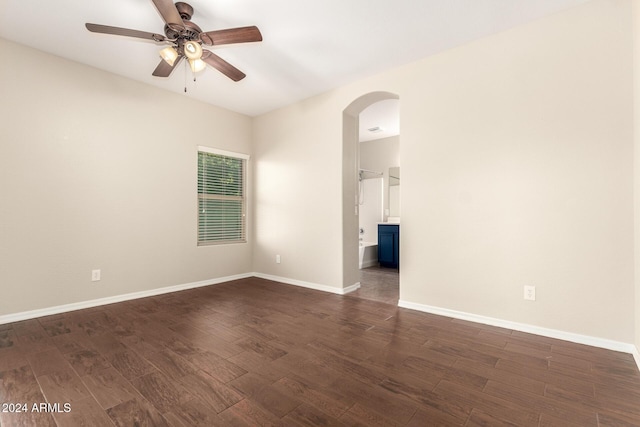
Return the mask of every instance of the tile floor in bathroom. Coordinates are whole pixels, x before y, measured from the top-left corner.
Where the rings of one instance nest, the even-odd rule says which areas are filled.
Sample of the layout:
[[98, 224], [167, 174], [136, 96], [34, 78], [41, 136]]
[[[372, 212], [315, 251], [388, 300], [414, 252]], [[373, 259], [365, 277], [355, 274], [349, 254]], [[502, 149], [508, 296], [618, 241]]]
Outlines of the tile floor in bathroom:
[[357, 290], [347, 295], [354, 297], [397, 305], [399, 297], [399, 273], [396, 269], [380, 267], [368, 267], [360, 270], [360, 279], [361, 287]]

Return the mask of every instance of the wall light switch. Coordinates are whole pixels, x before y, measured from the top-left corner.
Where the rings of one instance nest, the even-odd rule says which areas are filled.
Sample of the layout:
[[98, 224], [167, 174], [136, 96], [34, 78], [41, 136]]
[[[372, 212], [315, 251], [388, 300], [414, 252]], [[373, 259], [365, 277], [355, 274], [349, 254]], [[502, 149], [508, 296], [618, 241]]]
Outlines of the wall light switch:
[[276, 256], [276, 263], [280, 264], [281, 262], [281, 258], [279, 254], [277, 255]]
[[100, 281], [101, 279], [101, 270], [97, 269], [99, 270], [92, 270], [91, 280], [94, 281]]

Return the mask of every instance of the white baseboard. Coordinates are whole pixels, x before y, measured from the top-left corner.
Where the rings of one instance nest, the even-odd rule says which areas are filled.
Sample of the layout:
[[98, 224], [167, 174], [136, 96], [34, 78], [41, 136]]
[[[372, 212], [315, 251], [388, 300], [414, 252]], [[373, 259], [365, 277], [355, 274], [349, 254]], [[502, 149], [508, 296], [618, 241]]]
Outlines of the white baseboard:
[[369, 260], [363, 261], [362, 265], [360, 268], [360, 269], [367, 268], [371, 267], [378, 266], [378, 262], [377, 259], [373, 259], [375, 260]]
[[343, 288], [342, 293], [344, 295], [355, 291], [361, 287], [361, 286], [360, 282], [355, 283], [355, 284], [345, 288]]
[[[137, 292], [51, 307], [4, 315], [0, 315], [0, 324], [4, 324], [73, 311], [158, 295], [185, 290], [208, 286], [251, 277], [256, 277], [283, 283], [341, 295], [347, 294], [361, 288], [359, 282], [345, 288], [340, 288], [260, 273], [245, 273], [236, 275]], [[573, 342], [632, 354], [637, 365], [640, 370], [640, 353], [635, 345], [599, 338], [498, 319], [400, 300], [397, 306], [405, 308], [458, 319], [510, 329]]]
[[256, 277], [286, 284], [298, 286], [340, 295], [344, 295], [357, 290], [360, 286], [360, 282], [345, 288], [340, 288], [303, 281], [277, 276], [254, 272], [252, 275]]
[[4, 324], [57, 314], [89, 308], [131, 300], [159, 295], [174, 292], [207, 286], [245, 278], [252, 277], [254, 274], [248, 273], [219, 278], [154, 289], [102, 298], [86, 301], [62, 305], [46, 308], [4, 315], [0, 315], [0, 324]]
[[632, 354], [637, 365], [640, 371], [640, 353], [637, 346], [633, 346], [633, 349]]
[[462, 312], [400, 300], [397, 305], [401, 307], [438, 315], [509, 329], [572, 342], [632, 354], [634, 357], [640, 370], [640, 355], [635, 345], [606, 339], [583, 335], [552, 329], [498, 319]]
[[360, 282], [345, 288], [337, 288], [281, 277], [267, 275], [259, 273], [245, 273], [242, 274], [189, 283], [124, 294], [56, 306], [21, 312], [4, 315], [0, 315], [0, 325], [20, 321], [63, 313], [110, 304], [142, 298], [154, 296], [212, 285], [252, 277], [257, 277], [289, 284], [342, 295], [355, 291], [360, 287]]

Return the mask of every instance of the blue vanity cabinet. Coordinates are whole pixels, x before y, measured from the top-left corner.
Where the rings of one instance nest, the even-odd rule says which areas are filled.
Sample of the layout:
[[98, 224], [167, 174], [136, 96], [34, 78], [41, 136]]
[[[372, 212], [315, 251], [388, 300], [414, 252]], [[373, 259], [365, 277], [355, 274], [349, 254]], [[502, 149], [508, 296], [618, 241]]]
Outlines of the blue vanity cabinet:
[[399, 224], [378, 224], [378, 261], [381, 267], [399, 268]]

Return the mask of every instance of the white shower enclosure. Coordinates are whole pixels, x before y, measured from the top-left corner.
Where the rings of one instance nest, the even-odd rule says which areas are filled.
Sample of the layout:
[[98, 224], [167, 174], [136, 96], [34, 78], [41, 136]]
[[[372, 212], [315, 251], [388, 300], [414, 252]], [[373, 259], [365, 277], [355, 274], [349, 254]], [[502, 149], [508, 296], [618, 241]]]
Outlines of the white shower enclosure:
[[372, 173], [360, 173], [362, 178], [359, 183], [359, 192], [358, 196], [359, 206], [359, 235], [360, 245], [359, 254], [360, 268], [366, 268], [377, 264], [378, 223], [383, 222], [383, 179], [380, 174], [373, 177], [366, 177]]

